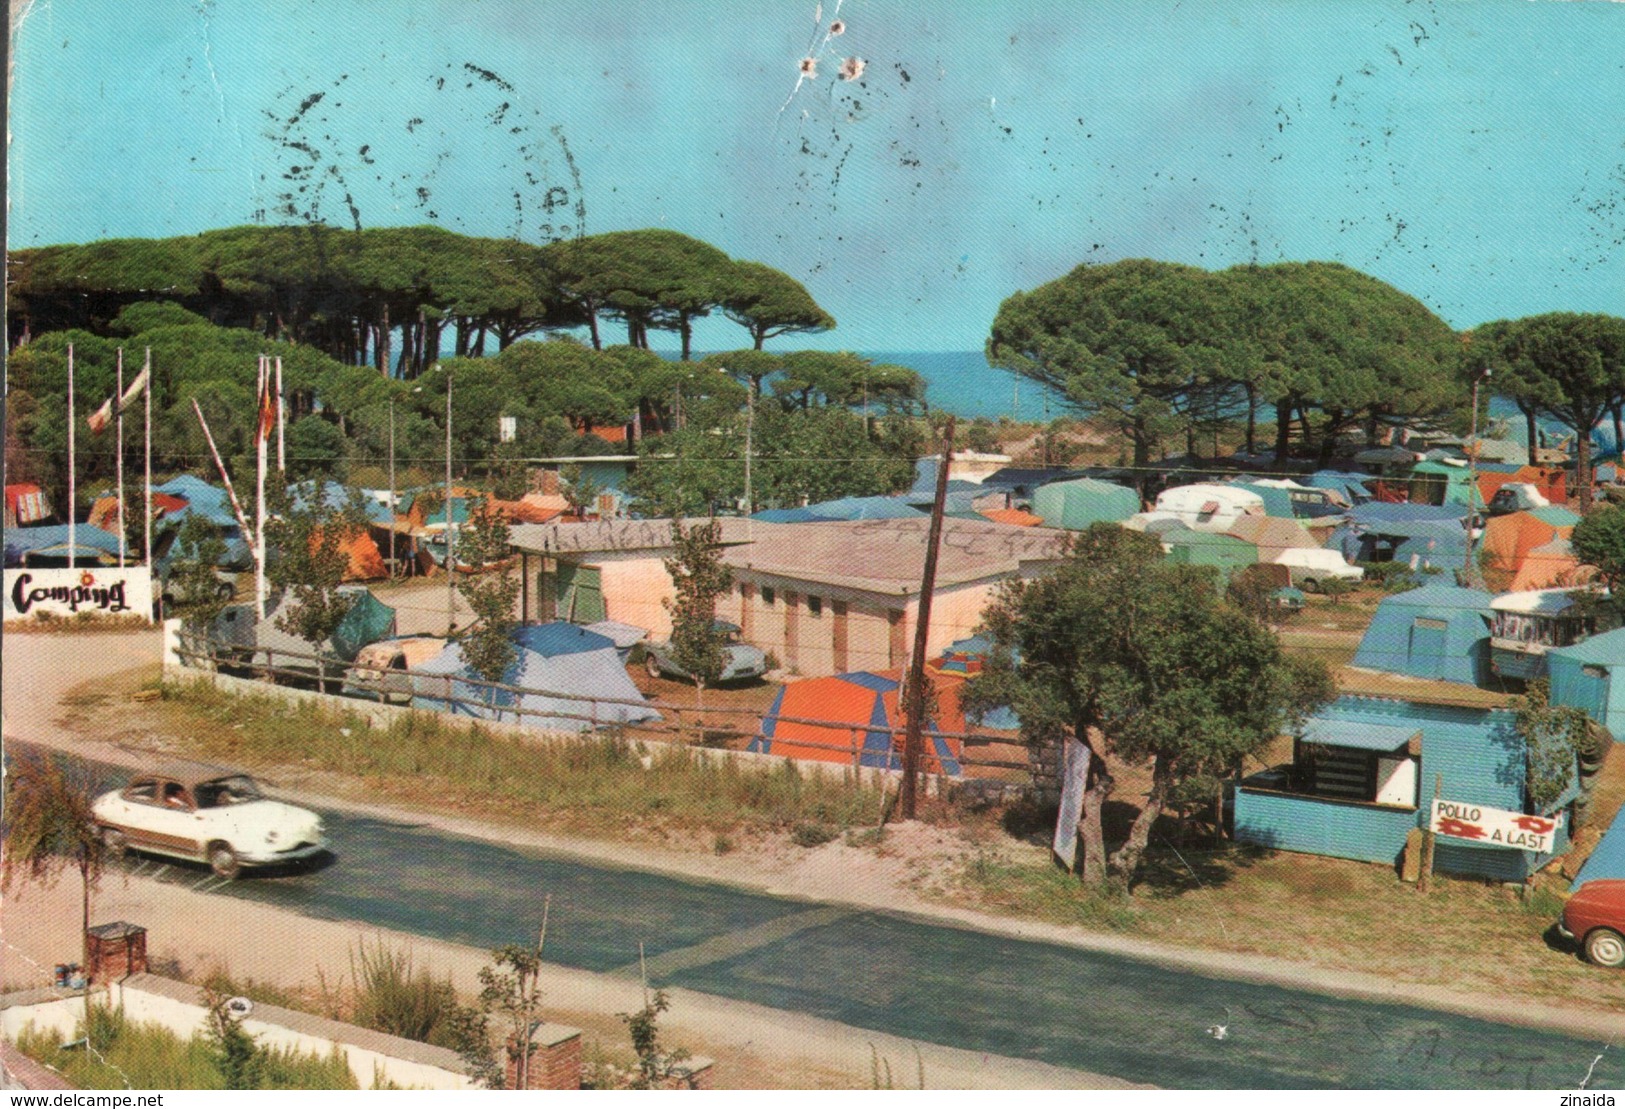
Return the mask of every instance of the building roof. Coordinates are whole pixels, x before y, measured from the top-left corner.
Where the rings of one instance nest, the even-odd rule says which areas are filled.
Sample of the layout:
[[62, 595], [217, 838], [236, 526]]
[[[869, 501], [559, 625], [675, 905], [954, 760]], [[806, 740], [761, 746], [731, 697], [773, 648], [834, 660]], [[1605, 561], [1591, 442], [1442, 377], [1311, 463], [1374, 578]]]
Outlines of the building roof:
[[1494, 599], [1492, 606], [1494, 611], [1541, 615], [1556, 615], [1575, 605], [1575, 598], [1565, 589], [1539, 589], [1504, 594]]
[[1625, 670], [1625, 627], [1602, 634], [1592, 636], [1576, 644], [1554, 649], [1552, 653], [1576, 660], [1584, 664], [1594, 664], [1615, 666]]
[[[510, 542], [514, 549], [530, 553], [557, 554], [590, 553], [624, 551], [657, 551], [672, 547], [671, 523], [669, 519], [593, 521], [562, 524], [518, 524], [510, 527]], [[718, 517], [717, 522], [721, 527], [721, 541], [725, 544], [745, 542], [765, 528], [783, 526], [739, 517]], [[684, 521], [685, 528], [709, 523], [706, 518], [690, 518]]]
[[1422, 731], [1420, 727], [1411, 725], [1383, 725], [1317, 717], [1309, 718], [1304, 727], [1302, 738], [1306, 743], [1383, 752], [1391, 752], [1405, 746]]
[[[799, 524], [757, 524], [753, 541], [729, 549], [722, 557], [730, 567], [796, 580], [889, 594], [917, 595], [923, 571], [929, 517], [906, 519], [814, 522]], [[936, 581], [938, 588], [1015, 573], [1025, 563], [1059, 561], [1068, 534], [1057, 529], [1007, 526], [987, 521], [945, 518]]]

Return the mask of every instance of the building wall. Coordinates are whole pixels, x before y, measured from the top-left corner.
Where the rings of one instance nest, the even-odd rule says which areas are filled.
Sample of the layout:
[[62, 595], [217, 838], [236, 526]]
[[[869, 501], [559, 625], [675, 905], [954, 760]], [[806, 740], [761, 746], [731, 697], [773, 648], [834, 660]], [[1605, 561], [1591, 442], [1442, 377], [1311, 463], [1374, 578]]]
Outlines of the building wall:
[[1258, 792], [1242, 787], [1237, 791], [1235, 809], [1235, 838], [1239, 841], [1285, 850], [1386, 864], [1396, 864], [1404, 848], [1408, 832], [1419, 825], [1415, 810], [1383, 808], [1328, 800]]
[[600, 569], [602, 590], [609, 619], [649, 629], [652, 641], [668, 639], [671, 633], [671, 618], [664, 602], [674, 596], [674, 584], [664, 568], [662, 555], [645, 552], [616, 553], [604, 551], [578, 560], [585, 565], [594, 565]]

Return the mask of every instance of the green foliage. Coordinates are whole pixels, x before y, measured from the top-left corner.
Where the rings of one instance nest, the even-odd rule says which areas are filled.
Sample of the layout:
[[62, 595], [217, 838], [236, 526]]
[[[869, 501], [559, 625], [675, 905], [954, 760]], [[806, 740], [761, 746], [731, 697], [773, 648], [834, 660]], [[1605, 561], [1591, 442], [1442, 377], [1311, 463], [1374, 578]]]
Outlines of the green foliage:
[[293, 601], [277, 619], [278, 628], [319, 648], [329, 640], [355, 601], [339, 591], [350, 562], [344, 544], [357, 530], [366, 528], [366, 518], [358, 490], [350, 489], [339, 494], [334, 487], [313, 483], [305, 485], [299, 495], [291, 497], [276, 483], [267, 485], [267, 582], [275, 590], [289, 591]]
[[821, 309], [802, 285], [780, 271], [757, 262], [737, 261], [723, 293], [722, 307], [726, 317], [750, 331], [755, 349], [761, 350], [766, 339], [789, 333], [828, 331], [836, 326], [834, 318]]
[[1625, 505], [1609, 505], [1598, 506], [1583, 517], [1574, 527], [1570, 541], [1576, 556], [1582, 563], [1597, 567], [1617, 603], [1625, 603]]
[[968, 427], [966, 435], [966, 443], [970, 450], [982, 453], [997, 453], [1001, 446], [995, 425], [985, 417], [976, 417]]
[[181, 524], [172, 547], [173, 556], [165, 589], [187, 626], [196, 629], [207, 629], [230, 602], [232, 591], [217, 575], [216, 567], [226, 552], [226, 545], [217, 528], [198, 514], [188, 514]]
[[475, 573], [458, 575], [456, 586], [474, 613], [474, 623], [460, 639], [465, 660], [487, 681], [499, 682], [518, 656], [512, 633], [518, 622], [514, 612], [520, 586], [512, 565], [508, 523], [503, 515], [493, 508], [489, 499], [483, 499], [473, 512], [466, 526], [459, 529], [456, 541], [457, 558], [475, 568]]
[[1526, 788], [1530, 805], [1536, 813], [1546, 813], [1575, 779], [1577, 753], [1590, 750], [1589, 719], [1584, 710], [1570, 706], [1558, 706], [1550, 703], [1548, 682], [1540, 680], [1530, 683], [1527, 693], [1514, 701], [1516, 730], [1527, 746]]
[[707, 685], [716, 683], [727, 663], [726, 643], [723, 634], [715, 625], [716, 599], [728, 590], [732, 580], [731, 573], [721, 560], [721, 525], [715, 520], [685, 529], [680, 518], [671, 519], [673, 554], [662, 563], [673, 581], [674, 595], [665, 602], [672, 615], [671, 656], [676, 665], [691, 676], [699, 698]]
[[356, 990], [354, 1023], [408, 1039], [456, 1049], [453, 1014], [458, 1006], [456, 993], [448, 977], [437, 978], [426, 968], [415, 969], [410, 951], [388, 949], [381, 940], [370, 947], [363, 938], [351, 955], [351, 968]]
[[597, 499], [605, 488], [589, 476], [579, 464], [571, 463], [560, 468], [560, 475], [563, 494], [574, 511], [583, 516], [590, 511], [596, 510]]
[[840, 836], [839, 830], [827, 824], [811, 822], [800, 822], [792, 828], [790, 838], [795, 845], [805, 848], [813, 848], [832, 841]]
[[5, 851], [0, 863], [0, 889], [10, 893], [22, 877], [47, 886], [54, 884], [65, 870], [77, 870], [81, 880], [84, 926], [89, 927], [89, 898], [99, 882], [107, 856], [92, 810], [94, 786], [88, 772], [59, 756], [19, 751], [8, 770], [3, 817]]
[[1575, 430], [1581, 511], [1591, 505], [1590, 454], [1592, 429], [1609, 408], [1625, 402], [1625, 319], [1609, 315], [1555, 312], [1512, 320], [1493, 321], [1473, 330], [1468, 372], [1481, 372], [1480, 367], [1493, 369], [1495, 391], [1512, 397], [1526, 414], [1543, 413]]
[[[481, 984], [479, 1011], [487, 1016], [497, 1014], [505, 1035], [506, 1058], [516, 1066], [520, 1079], [517, 1086], [524, 1089], [524, 1079], [531, 1061], [529, 1037], [532, 1029], [541, 1019], [540, 984], [542, 941], [534, 948], [518, 945], [506, 945], [492, 952], [493, 963], [482, 967], [478, 973]], [[490, 1056], [488, 1039], [486, 1056], [469, 1053], [464, 1060], [470, 1064], [470, 1075], [490, 1088], [501, 1088], [505, 1077], [505, 1069]], [[478, 1018], [468, 1018], [469, 1027], [478, 1027]]]
[[[967, 684], [961, 701], [973, 715], [998, 705], [1010, 705], [1021, 719], [1028, 742], [1052, 742], [1068, 732], [1088, 742], [1097, 734], [1110, 753], [1128, 764], [1151, 764], [1152, 791], [1128, 838], [1109, 863], [1112, 874], [1123, 882], [1132, 879], [1152, 825], [1177, 784], [1198, 775], [1222, 775], [1333, 695], [1333, 684], [1323, 665], [1287, 657], [1270, 631], [1220, 597], [1210, 569], [1166, 562], [1156, 538], [1101, 523], [1075, 536], [1067, 562], [1044, 578], [1007, 583], [983, 616], [984, 626], [1001, 649], [994, 652], [984, 672]], [[1111, 782], [1098, 768], [1089, 787], [1101, 803], [1110, 791]], [[1085, 843], [1104, 844], [1099, 826], [1085, 828]], [[1106, 875], [1093, 872], [1086, 852], [1084, 878], [1097, 883]], [[1099, 805], [1086, 806], [1086, 823], [1099, 818]]]
[[686, 1049], [668, 1049], [661, 1043], [658, 1022], [660, 1015], [669, 1010], [670, 1004], [669, 997], [665, 990], [657, 989], [651, 997], [645, 989], [645, 1005], [635, 1012], [618, 1014], [627, 1026], [637, 1060], [637, 1071], [630, 1084], [630, 1088], [644, 1090], [663, 1088], [691, 1055]]
[[207, 1019], [204, 1034], [212, 1049], [213, 1060], [226, 1090], [249, 1090], [262, 1088], [264, 1073], [264, 1053], [254, 1038], [241, 1027], [240, 1020], [229, 1008], [230, 997], [206, 988]]

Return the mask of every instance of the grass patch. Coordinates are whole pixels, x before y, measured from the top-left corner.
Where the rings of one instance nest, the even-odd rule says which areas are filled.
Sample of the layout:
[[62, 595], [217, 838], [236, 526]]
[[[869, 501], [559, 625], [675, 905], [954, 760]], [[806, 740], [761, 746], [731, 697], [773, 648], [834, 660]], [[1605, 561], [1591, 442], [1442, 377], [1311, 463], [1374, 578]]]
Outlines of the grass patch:
[[[225, 1089], [225, 1081], [217, 1060], [216, 1049], [201, 1032], [185, 1039], [156, 1022], [129, 1022], [121, 1009], [92, 1008], [89, 1045], [64, 1050], [58, 1035], [28, 1025], [16, 1039], [18, 1048], [33, 1059], [52, 1067], [77, 1087], [88, 1089]], [[281, 1049], [263, 1049], [259, 1088], [325, 1090], [358, 1088], [347, 1062], [336, 1047], [326, 1056]], [[86, 1036], [83, 1021], [76, 1027], [75, 1041]]]
[[791, 832], [791, 839], [798, 847], [813, 848], [828, 843], [839, 837], [840, 833], [837, 829], [825, 824], [813, 822], [803, 822], [795, 825]]
[[451, 1026], [458, 999], [449, 977], [437, 978], [425, 967], [415, 969], [410, 951], [387, 948], [381, 940], [370, 948], [363, 939], [350, 959], [356, 990], [353, 1023], [404, 1038], [451, 1048], [457, 1047]]
[[1142, 911], [1125, 895], [1109, 890], [1094, 891], [1081, 884], [1076, 876], [1064, 872], [1046, 861], [1031, 863], [1011, 861], [980, 849], [962, 862], [956, 879], [961, 889], [971, 893], [986, 906], [1005, 914], [1063, 924], [1076, 924], [1116, 931], [1128, 931], [1138, 923]]
[[625, 832], [629, 826], [680, 828], [726, 835], [741, 826], [775, 830], [810, 823], [840, 827], [866, 823], [881, 803], [881, 790], [849, 773], [839, 777], [802, 771], [789, 760], [767, 771], [671, 745], [643, 745], [612, 734], [563, 739], [519, 738], [421, 713], [400, 716], [379, 728], [357, 713], [305, 701], [292, 704], [268, 697], [230, 693], [204, 682], [166, 684], [164, 706], [176, 715], [172, 734], [190, 737], [190, 755], [264, 765], [286, 763], [359, 777], [402, 800], [470, 811], [512, 821], [514, 812], [536, 814], [536, 823], [598, 833]]

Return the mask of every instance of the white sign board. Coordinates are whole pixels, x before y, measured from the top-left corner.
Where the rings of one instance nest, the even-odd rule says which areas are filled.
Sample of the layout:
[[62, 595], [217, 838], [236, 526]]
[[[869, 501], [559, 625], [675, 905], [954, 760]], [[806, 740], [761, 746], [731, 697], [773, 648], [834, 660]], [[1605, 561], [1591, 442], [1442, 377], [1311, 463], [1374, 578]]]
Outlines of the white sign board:
[[1060, 806], [1052, 847], [1056, 856], [1070, 869], [1075, 866], [1077, 843], [1077, 827], [1081, 817], [1090, 755], [1090, 749], [1075, 738], [1069, 736], [1064, 739], [1061, 774], [1062, 790]]
[[1458, 802], [1434, 799], [1430, 829], [1439, 835], [1543, 853], [1552, 852], [1554, 834], [1562, 825], [1562, 816], [1536, 816]]
[[35, 619], [36, 614], [43, 612], [59, 618], [67, 618], [86, 612], [102, 615], [134, 615], [151, 620], [152, 596], [150, 569], [145, 566], [123, 567], [5, 569], [4, 574], [4, 621]]

